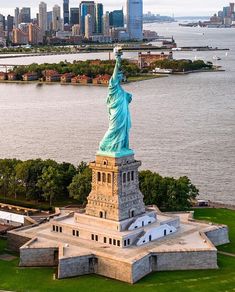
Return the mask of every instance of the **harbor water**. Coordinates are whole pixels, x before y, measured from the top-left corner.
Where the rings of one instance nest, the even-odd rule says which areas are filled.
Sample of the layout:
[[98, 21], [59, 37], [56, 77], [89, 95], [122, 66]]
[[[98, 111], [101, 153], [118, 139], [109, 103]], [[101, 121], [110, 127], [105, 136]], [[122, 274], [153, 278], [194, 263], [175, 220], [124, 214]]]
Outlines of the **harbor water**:
[[[136, 158], [142, 161], [142, 169], [150, 169], [163, 175], [176, 177], [187, 175], [200, 190], [201, 198], [235, 204], [235, 41], [235, 29], [212, 29], [179, 27], [175, 24], [148, 24], [146, 28], [158, 31], [160, 35], [169, 36], [174, 35], [178, 46], [210, 46], [231, 49], [227, 54], [223, 51], [211, 52], [175, 52], [174, 57], [179, 58], [203, 59], [211, 62], [216, 54], [222, 61], [215, 61], [224, 68], [226, 72], [197, 73], [183, 76], [173, 76], [129, 84], [125, 85], [125, 89], [133, 94], [133, 101], [131, 105], [132, 120], [131, 145], [136, 154]], [[71, 162], [76, 164], [83, 160], [87, 162], [93, 160], [99, 144], [108, 126], [108, 120], [105, 102], [107, 87], [61, 85], [11, 84], [0, 83], [0, 157], [26, 159], [39, 157]], [[63, 60], [71, 61], [78, 59], [109, 58], [107, 53], [87, 54], [58, 56], [0, 59], [0, 64], [19, 64], [51, 62], [57, 62]], [[137, 53], [128, 53], [125, 57], [133, 57]]]

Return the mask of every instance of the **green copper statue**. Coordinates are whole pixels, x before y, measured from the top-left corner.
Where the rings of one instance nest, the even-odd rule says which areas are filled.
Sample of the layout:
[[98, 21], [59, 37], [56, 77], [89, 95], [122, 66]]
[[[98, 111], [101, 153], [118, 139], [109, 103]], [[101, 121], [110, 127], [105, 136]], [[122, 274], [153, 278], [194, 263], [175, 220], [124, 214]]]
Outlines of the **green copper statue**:
[[132, 95], [124, 90], [121, 86], [121, 82], [123, 78], [123, 75], [121, 69], [121, 59], [122, 53], [120, 48], [115, 48], [114, 51], [116, 59], [116, 63], [114, 71], [109, 83], [109, 90], [107, 100], [107, 104], [109, 116], [109, 128], [105, 135], [100, 144], [98, 155], [105, 155], [115, 157], [120, 157], [134, 154], [132, 150], [129, 147], [129, 133], [131, 126], [131, 119], [129, 109], [129, 105], [132, 100]]

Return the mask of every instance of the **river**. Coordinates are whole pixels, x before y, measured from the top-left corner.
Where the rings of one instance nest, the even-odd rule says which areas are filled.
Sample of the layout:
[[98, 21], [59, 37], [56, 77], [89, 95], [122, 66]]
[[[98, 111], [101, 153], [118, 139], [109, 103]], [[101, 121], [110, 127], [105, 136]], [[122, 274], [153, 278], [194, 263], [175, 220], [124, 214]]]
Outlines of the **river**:
[[[185, 76], [174, 76], [135, 83], [125, 85], [126, 90], [134, 94], [131, 106], [133, 127], [131, 133], [131, 145], [136, 154], [136, 158], [142, 160], [142, 169], [151, 169], [165, 176], [171, 176], [178, 177], [186, 174], [200, 190], [201, 198], [230, 203], [235, 203], [235, 71], [235, 29], [215, 29], [179, 27], [175, 24], [149, 24], [145, 27], [157, 30], [160, 35], [174, 36], [179, 46], [193, 46], [206, 45], [230, 49], [227, 56], [224, 51], [216, 52], [175, 52], [175, 58], [186, 58], [211, 60], [215, 54], [223, 59], [217, 63], [222, 65], [226, 72], [208, 73], [197, 73]], [[89, 161], [93, 160], [99, 143], [107, 128], [108, 124], [105, 100], [108, 88], [98, 87], [83, 87], [63, 85], [45, 85], [41, 86], [21, 84], [0, 84], [0, 157], [14, 157], [22, 159], [39, 158], [50, 158], [60, 161], [67, 161], [76, 164], [82, 160]], [[100, 54], [86, 54], [58, 56], [18, 58], [12, 59], [1, 59], [0, 64], [23, 64], [61, 61], [78, 59], [109, 58], [107, 53]], [[134, 56], [135, 53], [127, 53], [126, 57]]]

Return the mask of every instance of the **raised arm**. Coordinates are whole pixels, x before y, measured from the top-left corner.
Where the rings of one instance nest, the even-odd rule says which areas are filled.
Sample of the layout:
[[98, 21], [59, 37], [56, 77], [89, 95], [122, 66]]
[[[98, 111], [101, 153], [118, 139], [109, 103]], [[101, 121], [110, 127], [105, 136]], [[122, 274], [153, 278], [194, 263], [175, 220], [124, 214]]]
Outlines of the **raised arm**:
[[115, 57], [116, 61], [116, 63], [112, 77], [115, 81], [116, 80], [118, 79], [118, 74], [121, 69], [121, 57], [120, 55], [116, 55]]

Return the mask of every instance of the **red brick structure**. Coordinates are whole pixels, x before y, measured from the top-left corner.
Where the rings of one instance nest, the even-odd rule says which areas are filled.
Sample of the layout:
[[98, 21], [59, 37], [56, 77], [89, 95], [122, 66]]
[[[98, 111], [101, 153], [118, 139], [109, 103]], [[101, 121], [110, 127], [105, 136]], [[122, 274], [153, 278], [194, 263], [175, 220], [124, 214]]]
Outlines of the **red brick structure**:
[[44, 72], [43, 70], [43, 75], [46, 82], [55, 82], [60, 81], [61, 76], [62, 75], [57, 72], [58, 71], [52, 70], [45, 70]]
[[89, 77], [85, 75], [79, 75], [71, 79], [71, 83], [75, 84], [78, 83], [83, 84], [87, 84], [92, 83], [92, 79]]
[[66, 73], [62, 75], [60, 79], [60, 80], [62, 83], [66, 83], [71, 82], [71, 80], [75, 75], [72, 73]]
[[24, 81], [34, 81], [38, 80], [38, 74], [34, 72], [29, 72], [22, 75], [23, 82]]
[[0, 80], [7, 80], [7, 73], [1, 72], [0, 73]]
[[17, 80], [17, 74], [13, 72], [9, 72], [8, 75], [8, 80], [13, 81], [13, 80]]
[[93, 84], [97, 84], [108, 85], [109, 83], [109, 79], [110, 81], [111, 76], [107, 74], [103, 75], [99, 75], [94, 78], [93, 78], [92, 82]]
[[172, 60], [173, 58], [173, 53], [171, 52], [168, 54], [164, 53], [164, 52], [156, 54], [156, 53], [153, 54], [150, 52], [146, 53], [139, 53], [138, 58], [138, 65], [140, 69], [146, 68], [150, 67], [153, 63], [159, 60], [167, 60], [165, 59]]

